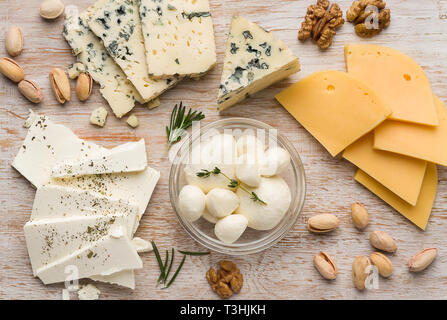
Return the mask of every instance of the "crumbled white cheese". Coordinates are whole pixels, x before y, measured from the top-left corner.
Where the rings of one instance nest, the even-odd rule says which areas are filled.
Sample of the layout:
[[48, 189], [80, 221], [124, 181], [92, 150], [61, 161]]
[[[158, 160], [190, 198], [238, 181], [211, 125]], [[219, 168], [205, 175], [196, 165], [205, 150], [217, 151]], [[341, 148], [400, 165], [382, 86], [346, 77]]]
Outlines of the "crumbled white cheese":
[[132, 240], [132, 243], [137, 252], [140, 253], [149, 252], [153, 250], [152, 244], [150, 242], [138, 237], [134, 237]]
[[99, 289], [97, 289], [94, 285], [90, 284], [83, 286], [78, 292], [79, 301], [80, 300], [98, 300], [99, 298], [100, 293], [101, 293]]
[[76, 62], [76, 63], [70, 65], [67, 70], [68, 75], [70, 79], [76, 79], [81, 73], [85, 73], [86, 72], [86, 68], [84, 64], [80, 62]]
[[34, 123], [38, 116], [38, 114], [34, 113], [30, 108], [29, 111], [29, 115], [27, 119], [25, 121], [23, 125], [24, 128], [30, 128], [33, 123]]
[[148, 102], [146, 105], [149, 109], [153, 109], [160, 106], [161, 102], [160, 104], [160, 100], [158, 97]]
[[70, 293], [68, 289], [63, 289], [62, 292], [62, 300], [70, 300]]
[[129, 116], [127, 120], [127, 124], [132, 127], [135, 128], [139, 126], [139, 120], [137, 116], [133, 114]]
[[90, 123], [98, 126], [103, 127], [105, 124], [108, 113], [106, 109], [103, 107], [99, 107], [92, 111], [90, 118]]

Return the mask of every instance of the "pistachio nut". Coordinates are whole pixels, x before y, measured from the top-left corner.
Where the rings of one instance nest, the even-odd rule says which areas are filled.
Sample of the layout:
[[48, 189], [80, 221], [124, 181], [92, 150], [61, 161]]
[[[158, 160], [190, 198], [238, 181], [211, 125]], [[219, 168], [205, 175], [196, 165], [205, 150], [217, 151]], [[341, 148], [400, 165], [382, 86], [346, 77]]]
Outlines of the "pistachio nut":
[[338, 271], [337, 267], [335, 263], [331, 257], [326, 253], [324, 252], [320, 252], [319, 255], [314, 256], [313, 262], [315, 267], [324, 278], [330, 280], [336, 279], [336, 278]]
[[329, 232], [334, 230], [338, 227], [339, 221], [337, 217], [333, 214], [321, 214], [314, 216], [309, 219], [307, 224], [309, 232], [310, 231], [316, 233], [324, 233]]
[[352, 205], [351, 210], [352, 221], [354, 225], [357, 229], [362, 230], [368, 225], [368, 212], [364, 206], [363, 204], [357, 202]]
[[78, 98], [80, 101], [84, 101], [88, 99], [91, 94], [93, 85], [93, 80], [90, 74], [86, 73], [81, 73], [78, 78], [77, 80], [76, 87], [76, 94]]
[[0, 72], [5, 76], [14, 82], [18, 83], [24, 79], [24, 72], [21, 66], [16, 62], [14, 60], [7, 57], [4, 57], [0, 59]]
[[43, 98], [42, 90], [41, 89], [36, 83], [30, 80], [23, 80], [19, 82], [18, 87], [19, 90], [22, 94], [25, 97], [30, 101], [37, 104], [41, 102]]
[[365, 284], [367, 279], [368, 275], [367, 267], [371, 265], [370, 259], [368, 257], [364, 256], [359, 256], [354, 259], [354, 261], [352, 267], [352, 273], [355, 287], [359, 290], [364, 290], [366, 286]]
[[63, 105], [66, 101], [70, 101], [70, 95], [71, 93], [70, 88], [70, 84], [67, 76], [63, 70], [59, 68], [55, 68], [51, 70], [49, 75], [50, 81], [52, 88], [57, 100]]
[[435, 259], [437, 255], [438, 251], [436, 248], [426, 248], [421, 251], [409, 259], [408, 263], [409, 269], [412, 272], [418, 272], [422, 271], [428, 267]]
[[370, 258], [371, 263], [377, 267], [378, 271], [381, 276], [386, 278], [390, 276], [392, 276], [391, 275], [393, 271], [393, 266], [391, 262], [386, 256], [381, 253], [377, 252], [373, 252], [375, 253], [371, 253]]
[[40, 8], [40, 14], [42, 18], [50, 20], [58, 18], [64, 11], [64, 4], [59, 0], [46, 0], [41, 3]]
[[388, 233], [381, 231], [376, 230], [371, 232], [370, 235], [369, 239], [372, 246], [380, 250], [388, 252], [394, 252], [397, 250], [397, 246], [395, 241]]
[[5, 47], [8, 54], [14, 57], [19, 55], [22, 51], [23, 47], [23, 37], [22, 32], [20, 28], [16, 26], [15, 26], [8, 29], [5, 39]]

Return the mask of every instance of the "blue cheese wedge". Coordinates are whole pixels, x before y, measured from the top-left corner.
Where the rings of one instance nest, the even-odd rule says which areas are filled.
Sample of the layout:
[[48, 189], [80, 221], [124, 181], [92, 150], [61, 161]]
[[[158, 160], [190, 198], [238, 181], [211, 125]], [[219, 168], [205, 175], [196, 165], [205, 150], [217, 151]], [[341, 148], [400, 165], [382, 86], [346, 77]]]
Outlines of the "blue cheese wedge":
[[109, 0], [96, 8], [94, 12], [90, 17], [88, 24], [90, 28], [98, 37], [102, 39], [104, 45], [110, 55], [121, 68], [145, 101], [149, 101], [155, 98], [171, 87], [176, 84], [177, 80], [172, 78], [160, 80], [155, 80], [149, 77], [149, 72], [147, 67], [145, 50], [140, 18], [138, 14], [138, 5], [137, 0]]
[[221, 81], [217, 100], [219, 112], [243, 100], [253, 94], [279, 81], [300, 70], [299, 60], [283, 42], [275, 37], [272, 33], [265, 30], [256, 24], [249, 21], [236, 15], [232, 20], [228, 38]]
[[120, 118], [133, 109], [135, 105], [135, 101], [141, 103], [145, 102], [133, 85], [127, 78], [122, 70], [108, 54], [100, 39], [95, 36], [90, 30], [87, 23], [89, 17], [98, 5], [105, 2], [105, 0], [100, 0], [85, 12], [78, 16], [68, 16], [64, 24], [63, 35], [71, 47], [79, 62], [83, 64], [96, 83], [100, 84], [100, 92], [110, 106], [116, 117]]
[[87, 158], [84, 157], [79, 160], [66, 161], [56, 164], [52, 171], [52, 176], [57, 178], [68, 177], [73, 177], [87, 175], [93, 175], [111, 173], [119, 173], [143, 171], [147, 166], [147, 159], [144, 139], [142, 139], [137, 142], [131, 142], [120, 145], [112, 149], [101, 151]]
[[199, 78], [216, 65], [216, 54], [213, 24], [208, 0], [185, 1], [181, 0], [139, 0], [139, 11], [141, 19], [148, 67], [150, 75], [156, 78], [166, 78], [174, 76]]
[[142, 262], [128, 237], [123, 235], [114, 237], [112, 233], [89, 245], [81, 248], [66, 256], [43, 267], [36, 270], [36, 276], [40, 278], [44, 284], [62, 282], [67, 279], [67, 270], [71, 270], [74, 265], [77, 270], [70, 275], [73, 280], [77, 279], [88, 278], [99, 274], [108, 275], [116, 273], [125, 270], [133, 270], [142, 268]]

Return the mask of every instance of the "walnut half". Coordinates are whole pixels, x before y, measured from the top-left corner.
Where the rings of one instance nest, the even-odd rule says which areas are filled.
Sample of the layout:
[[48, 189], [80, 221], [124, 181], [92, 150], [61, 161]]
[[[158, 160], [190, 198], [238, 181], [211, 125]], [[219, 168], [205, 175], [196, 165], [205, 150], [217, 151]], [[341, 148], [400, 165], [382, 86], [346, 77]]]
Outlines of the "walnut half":
[[210, 268], [206, 274], [206, 277], [213, 291], [214, 291], [223, 299], [227, 299], [231, 297], [235, 293], [240, 293], [243, 283], [243, 277], [240, 271], [234, 263], [230, 261], [223, 260], [219, 262], [220, 267], [217, 271], [212, 268]]
[[386, 9], [386, 3], [382, 0], [357, 0], [359, 1], [354, 1], [350, 8], [346, 14], [347, 20], [355, 25], [355, 31], [358, 36], [366, 38], [369, 38], [380, 33], [384, 29], [390, 25], [391, 14], [389, 9]]
[[308, 7], [306, 15], [298, 34], [298, 39], [302, 41], [312, 38], [322, 50], [329, 48], [336, 33], [336, 30], [344, 24], [343, 14], [338, 4], [332, 4], [332, 6], [328, 0], [318, 0], [316, 4]]

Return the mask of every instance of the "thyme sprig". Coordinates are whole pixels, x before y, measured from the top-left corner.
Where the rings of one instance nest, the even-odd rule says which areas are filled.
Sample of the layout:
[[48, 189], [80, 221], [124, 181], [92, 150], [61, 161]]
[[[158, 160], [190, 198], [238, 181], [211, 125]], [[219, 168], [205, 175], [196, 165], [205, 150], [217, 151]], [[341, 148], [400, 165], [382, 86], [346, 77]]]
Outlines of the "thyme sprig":
[[178, 142], [186, 135], [186, 130], [192, 126], [193, 121], [199, 121], [205, 118], [205, 116], [202, 112], [194, 111], [190, 108], [186, 113], [186, 107], [182, 105], [181, 101], [179, 106], [176, 104], [173, 109], [170, 120], [169, 126], [166, 126], [166, 131], [168, 139], [168, 146]]
[[251, 199], [255, 202], [259, 202], [263, 205], [267, 205], [267, 203], [260, 199], [258, 195], [256, 193], [249, 190], [238, 180], [237, 179], [233, 179], [228, 176], [217, 167], [214, 168], [214, 169], [210, 171], [210, 170], [203, 169], [195, 174], [201, 178], [208, 178], [211, 174], [216, 175], [220, 174], [222, 175], [229, 180], [229, 182], [228, 187], [234, 189], [238, 187], [242, 189], [244, 191], [251, 195]]

